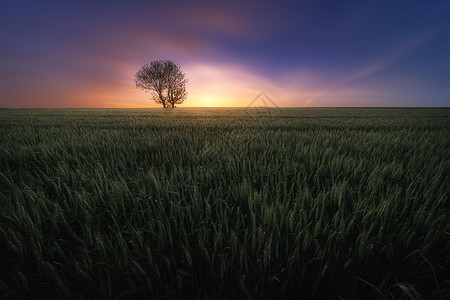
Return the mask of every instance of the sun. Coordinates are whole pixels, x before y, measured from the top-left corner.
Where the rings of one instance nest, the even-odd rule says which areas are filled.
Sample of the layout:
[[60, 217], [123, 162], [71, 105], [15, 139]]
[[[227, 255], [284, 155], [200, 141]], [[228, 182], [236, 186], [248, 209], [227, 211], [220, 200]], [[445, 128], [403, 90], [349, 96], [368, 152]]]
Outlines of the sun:
[[225, 98], [224, 100], [221, 96], [208, 93], [198, 95], [197, 99], [192, 101], [192, 105], [194, 106], [209, 107], [224, 107], [229, 106]]

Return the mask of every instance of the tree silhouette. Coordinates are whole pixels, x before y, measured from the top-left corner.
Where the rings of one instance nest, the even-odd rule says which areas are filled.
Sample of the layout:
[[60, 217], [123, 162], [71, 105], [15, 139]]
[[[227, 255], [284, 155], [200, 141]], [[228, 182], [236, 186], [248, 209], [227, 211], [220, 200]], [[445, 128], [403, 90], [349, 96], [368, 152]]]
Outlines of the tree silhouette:
[[181, 104], [187, 98], [186, 84], [188, 80], [185, 75], [181, 70], [180, 66], [169, 60], [158, 60], [145, 65], [135, 74], [135, 79], [136, 87], [144, 90], [147, 92], [151, 92], [151, 99], [157, 103], [163, 105], [163, 107], [175, 107], [176, 104]]

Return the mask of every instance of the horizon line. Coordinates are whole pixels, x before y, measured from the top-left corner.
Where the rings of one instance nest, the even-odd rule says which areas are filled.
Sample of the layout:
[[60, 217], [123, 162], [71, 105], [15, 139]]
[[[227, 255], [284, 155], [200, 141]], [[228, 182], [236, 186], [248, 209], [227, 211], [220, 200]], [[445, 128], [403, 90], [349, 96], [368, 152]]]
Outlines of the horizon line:
[[[225, 106], [221, 107], [217, 106], [188, 106], [186, 107], [174, 107], [177, 109], [198, 109], [202, 108], [215, 109], [231, 108], [236, 109], [243, 108], [241, 109], [250, 108], [271, 108], [275, 109], [292, 108], [306, 109], [313, 108], [450, 108], [450, 106]], [[141, 109], [145, 110], [150, 109], [175, 109], [170, 107], [169, 108], [159, 107], [0, 107], [0, 110], [29, 109], [54, 109], [58, 110], [69, 109], [115, 109], [120, 110], [137, 109]]]

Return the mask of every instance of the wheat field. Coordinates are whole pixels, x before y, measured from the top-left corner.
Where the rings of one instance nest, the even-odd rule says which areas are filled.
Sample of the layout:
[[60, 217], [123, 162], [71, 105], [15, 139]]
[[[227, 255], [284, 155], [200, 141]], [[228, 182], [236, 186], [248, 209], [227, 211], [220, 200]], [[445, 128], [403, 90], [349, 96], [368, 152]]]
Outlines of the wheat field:
[[296, 299], [450, 299], [450, 275], [450, 109], [300, 108], [263, 109], [259, 108], [179, 108], [175, 109], [76, 109], [0, 110], [0, 294], [4, 299], [47, 298], [129, 299], [147, 297], [153, 299], [268, 299], [277, 297]]

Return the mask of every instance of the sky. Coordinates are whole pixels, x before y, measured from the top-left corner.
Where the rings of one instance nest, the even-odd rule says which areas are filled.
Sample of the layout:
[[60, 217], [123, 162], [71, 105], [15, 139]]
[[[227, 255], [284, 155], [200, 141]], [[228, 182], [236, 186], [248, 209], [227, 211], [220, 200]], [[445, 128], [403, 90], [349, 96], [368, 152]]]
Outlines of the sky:
[[172, 60], [178, 64], [189, 80], [187, 85], [188, 97], [181, 106], [220, 106], [246, 107], [263, 90], [278, 107], [450, 107], [450, 0], [365, 0], [333, 1], [329, 0], [265, 1], [178, 1], [98, 0], [94, 1], [2, 0], [0, 4], [0, 107], [11, 108], [158, 107], [145, 92], [135, 87], [134, 75], [143, 65], [155, 60]]

